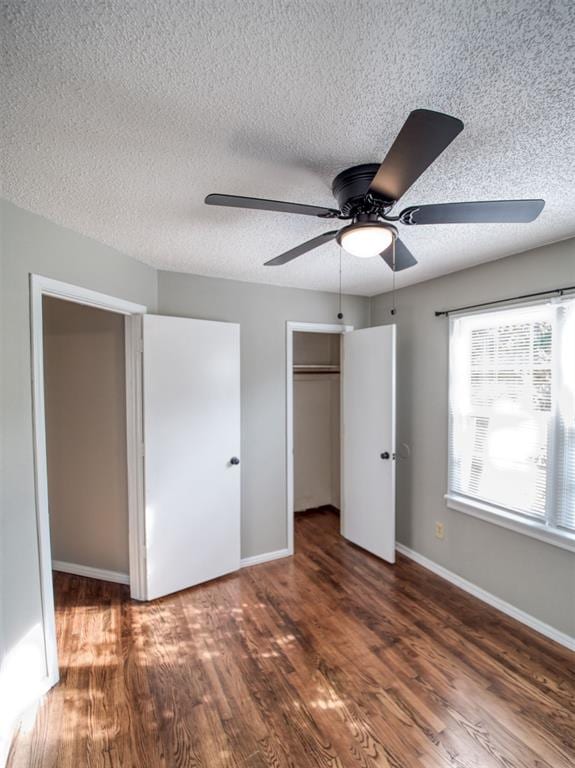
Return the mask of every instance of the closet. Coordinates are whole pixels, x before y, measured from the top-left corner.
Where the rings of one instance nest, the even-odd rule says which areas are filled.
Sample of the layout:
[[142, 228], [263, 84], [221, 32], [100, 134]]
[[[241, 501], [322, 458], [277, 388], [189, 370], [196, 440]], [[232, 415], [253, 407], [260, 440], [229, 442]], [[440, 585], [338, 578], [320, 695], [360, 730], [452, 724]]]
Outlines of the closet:
[[340, 354], [341, 334], [306, 332], [295, 332], [293, 336], [293, 426], [294, 466], [294, 509], [296, 514], [319, 508], [329, 508], [339, 512], [340, 502]]

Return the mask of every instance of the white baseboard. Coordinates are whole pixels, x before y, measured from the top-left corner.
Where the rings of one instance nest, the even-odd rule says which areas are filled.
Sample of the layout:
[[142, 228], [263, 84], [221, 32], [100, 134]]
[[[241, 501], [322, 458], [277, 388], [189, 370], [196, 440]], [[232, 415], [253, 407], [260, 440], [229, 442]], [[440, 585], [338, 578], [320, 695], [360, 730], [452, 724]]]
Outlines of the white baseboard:
[[248, 567], [259, 564], [290, 556], [290, 552], [288, 548], [280, 550], [240, 559], [240, 568]]
[[569, 649], [575, 651], [575, 638], [558, 630], [463, 578], [415, 551], [396, 541], [396, 550], [405, 556], [468, 593], [524, 624], [534, 630]]
[[66, 562], [53, 560], [52, 565], [53, 570], [71, 574], [112, 582], [129, 585], [129, 575], [124, 573]]

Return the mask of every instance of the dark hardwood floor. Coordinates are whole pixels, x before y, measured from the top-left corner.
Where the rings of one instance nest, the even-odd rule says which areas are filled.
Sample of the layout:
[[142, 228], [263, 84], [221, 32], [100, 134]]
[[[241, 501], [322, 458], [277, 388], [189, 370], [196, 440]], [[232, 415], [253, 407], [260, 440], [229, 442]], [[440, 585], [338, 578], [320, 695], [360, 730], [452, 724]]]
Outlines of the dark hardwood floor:
[[9, 767], [196, 768], [364, 767], [563, 768], [575, 766], [575, 655], [457, 589], [402, 556], [392, 567], [346, 543], [337, 533], [337, 518], [327, 511], [297, 518], [296, 557], [244, 569], [239, 573], [146, 605], [130, 601], [126, 587], [62, 574], [55, 575], [58, 632], [62, 681], [45, 699], [33, 729], [16, 737]]

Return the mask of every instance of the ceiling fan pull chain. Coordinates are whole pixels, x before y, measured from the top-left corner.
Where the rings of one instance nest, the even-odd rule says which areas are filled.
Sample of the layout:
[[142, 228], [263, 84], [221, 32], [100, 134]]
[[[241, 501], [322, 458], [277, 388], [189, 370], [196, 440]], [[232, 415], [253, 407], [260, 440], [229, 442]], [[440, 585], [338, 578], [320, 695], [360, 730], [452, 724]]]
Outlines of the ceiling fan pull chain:
[[392, 242], [392, 308], [390, 313], [393, 317], [396, 313], [395, 294], [396, 266], [396, 237], [394, 234]]
[[338, 297], [339, 303], [339, 310], [337, 316], [339, 320], [343, 319], [342, 304], [342, 252], [340, 248], [339, 253], [339, 299]]

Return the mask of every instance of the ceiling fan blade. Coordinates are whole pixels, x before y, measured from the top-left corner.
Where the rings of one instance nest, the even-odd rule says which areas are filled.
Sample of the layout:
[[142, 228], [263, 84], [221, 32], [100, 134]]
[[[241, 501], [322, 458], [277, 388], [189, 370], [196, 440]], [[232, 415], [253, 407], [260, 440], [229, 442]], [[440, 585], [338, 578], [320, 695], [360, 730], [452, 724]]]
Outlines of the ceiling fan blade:
[[244, 208], [315, 216], [322, 218], [334, 218], [340, 215], [338, 210], [329, 208], [289, 202], [239, 196], [218, 194], [211, 194], [206, 197], [204, 202], [209, 205]]
[[338, 230], [334, 231], [326, 232], [290, 250], [285, 252], [278, 256], [264, 263], [264, 266], [280, 266], [321, 245], [334, 239], [338, 233]]
[[396, 237], [395, 244], [395, 270], [394, 270], [393, 257], [393, 243], [384, 251], [380, 255], [392, 270], [397, 272], [416, 265], [418, 262], [406, 246], [403, 241]]
[[419, 109], [411, 112], [372, 181], [368, 191], [374, 196], [391, 202], [398, 200], [419, 177], [438, 157], [463, 129], [463, 122], [457, 118], [438, 112], [423, 109]]
[[536, 219], [544, 208], [545, 201], [541, 199], [525, 200], [488, 201], [435, 204], [410, 207], [401, 212], [399, 219], [404, 225], [416, 225], [454, 223], [527, 223]]

